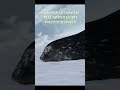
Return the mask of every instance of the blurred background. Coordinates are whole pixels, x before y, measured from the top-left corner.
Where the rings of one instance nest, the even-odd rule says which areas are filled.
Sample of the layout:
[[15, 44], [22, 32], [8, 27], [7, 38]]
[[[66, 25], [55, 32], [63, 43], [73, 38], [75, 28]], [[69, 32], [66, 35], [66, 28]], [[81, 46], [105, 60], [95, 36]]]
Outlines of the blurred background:
[[[120, 0], [113, 0], [115, 1], [111, 0], [86, 0], [86, 18], [85, 16], [86, 23], [89, 22], [102, 18], [118, 10], [120, 10]], [[109, 79], [111, 80], [105, 80], [87, 81], [85, 84], [86, 88], [85, 86], [86, 90], [114, 90], [112, 89], [118, 90], [120, 89], [119, 82], [120, 84], [120, 79], [111, 79], [113, 80]]]
[[34, 41], [34, 5], [34, 0], [1, 0], [0, 3], [0, 12], [1, 10], [0, 19], [0, 59], [0, 89], [3, 90], [34, 90], [34, 85], [30, 85], [24, 86], [26, 85], [21, 85], [12, 80], [11, 76], [16, 66], [20, 60], [23, 53], [26, 47], [33, 41]]

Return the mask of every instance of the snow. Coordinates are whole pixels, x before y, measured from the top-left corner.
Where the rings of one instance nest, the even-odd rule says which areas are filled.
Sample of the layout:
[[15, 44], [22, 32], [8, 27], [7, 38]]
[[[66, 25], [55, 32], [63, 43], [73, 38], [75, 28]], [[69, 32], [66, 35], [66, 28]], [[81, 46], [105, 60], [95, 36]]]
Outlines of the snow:
[[40, 60], [40, 56], [42, 51], [43, 51], [43, 49], [45, 48], [41, 47], [42, 48], [36, 47], [35, 54], [35, 85], [38, 85], [36, 86], [41, 85], [79, 85], [84, 86], [85, 84], [85, 61], [84, 59], [78, 60], [68, 61], [52, 62], [44, 62]]

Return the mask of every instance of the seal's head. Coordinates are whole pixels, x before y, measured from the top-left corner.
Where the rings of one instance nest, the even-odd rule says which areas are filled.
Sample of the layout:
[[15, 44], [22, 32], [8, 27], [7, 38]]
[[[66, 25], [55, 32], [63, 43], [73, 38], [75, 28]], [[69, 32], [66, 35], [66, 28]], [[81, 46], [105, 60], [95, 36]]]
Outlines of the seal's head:
[[40, 58], [41, 60], [46, 62], [47, 61], [55, 60], [54, 59], [55, 53], [54, 49], [51, 45], [47, 45], [47, 47], [45, 47], [44, 51], [41, 56]]
[[58, 42], [57, 41], [57, 45], [56, 42], [51, 42], [53, 43], [48, 44], [45, 48], [40, 58], [41, 60], [45, 62], [52, 61], [57, 61], [70, 60], [71, 59], [71, 55], [69, 55], [69, 50], [67, 54], [67, 52], [65, 52], [65, 48], [62, 48], [62, 46], [60, 47], [57, 46]]
[[12, 75], [12, 79], [21, 84], [34, 84], [35, 80], [35, 51], [34, 46], [30, 46], [32, 47], [28, 47], [25, 51], [22, 57], [20, 62], [19, 62]]

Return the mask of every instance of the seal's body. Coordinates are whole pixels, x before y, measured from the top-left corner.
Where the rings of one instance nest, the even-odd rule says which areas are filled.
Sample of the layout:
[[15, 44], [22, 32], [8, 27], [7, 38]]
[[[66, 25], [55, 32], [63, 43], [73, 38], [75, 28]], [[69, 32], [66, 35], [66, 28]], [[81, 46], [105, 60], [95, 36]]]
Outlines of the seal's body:
[[54, 41], [46, 46], [43, 53], [42, 54], [40, 58], [42, 60], [47, 62], [48, 61], [59, 61], [70, 60], [74, 60], [83, 59], [85, 58], [84, 54], [86, 53], [84, 53], [85, 49], [84, 51], [85, 38], [84, 31], [83, 31], [78, 34], [64, 38]]

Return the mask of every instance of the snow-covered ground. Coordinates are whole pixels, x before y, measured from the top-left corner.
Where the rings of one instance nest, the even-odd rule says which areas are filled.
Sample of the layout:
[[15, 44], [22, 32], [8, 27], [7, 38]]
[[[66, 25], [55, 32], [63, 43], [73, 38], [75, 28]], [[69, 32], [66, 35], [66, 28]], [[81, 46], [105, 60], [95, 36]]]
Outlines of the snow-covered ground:
[[41, 48], [36, 47], [35, 56], [35, 85], [83, 85], [81, 86], [85, 85], [85, 61], [84, 59], [72, 61], [68, 61], [54, 62], [42, 62], [40, 59], [41, 52], [42, 52], [44, 48], [42, 47], [43, 48], [39, 47]]

